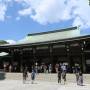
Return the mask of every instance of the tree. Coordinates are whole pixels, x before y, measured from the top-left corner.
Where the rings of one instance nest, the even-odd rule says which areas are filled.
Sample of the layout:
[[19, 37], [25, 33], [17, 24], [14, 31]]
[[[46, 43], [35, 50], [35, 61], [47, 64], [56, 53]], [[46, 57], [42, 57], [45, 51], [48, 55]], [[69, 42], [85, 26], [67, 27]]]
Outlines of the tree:
[[7, 41], [1, 40], [0, 41], [0, 45], [7, 44], [9, 44]]

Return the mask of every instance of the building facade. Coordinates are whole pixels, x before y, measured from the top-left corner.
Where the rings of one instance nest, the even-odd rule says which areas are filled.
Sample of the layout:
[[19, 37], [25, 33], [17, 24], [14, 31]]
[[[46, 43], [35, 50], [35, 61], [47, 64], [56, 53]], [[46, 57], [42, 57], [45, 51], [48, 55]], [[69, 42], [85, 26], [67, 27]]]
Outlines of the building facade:
[[[12, 65], [18, 69], [15, 71], [21, 72], [23, 67], [27, 66], [31, 72], [32, 66], [33, 64], [34, 66], [37, 61], [38, 65], [40, 65], [44, 63], [44, 64], [49, 65], [47, 64], [52, 64], [53, 69], [52, 72], [55, 72], [55, 64], [60, 63], [64, 63], [68, 65], [68, 72], [72, 72], [72, 67], [76, 65], [79, 65], [83, 72], [86, 73], [90, 73], [90, 35], [81, 36], [80, 33], [80, 31], [78, 27], [70, 27], [72, 28], [68, 28], [60, 30], [51, 31], [47, 32], [43, 32], [39, 33], [29, 34], [22, 40], [13, 45], [4, 45], [0, 46], [0, 51], [6, 52], [10, 53], [8, 55], [4, 57], [0, 57], [1, 60], [0, 61], [1, 66], [0, 68], [1, 68], [5, 67], [3, 65], [4, 63], [8, 63], [8, 65], [7, 67], [9, 68], [10, 65]], [[13, 65], [14, 63], [16, 65]], [[8, 68], [7, 70], [8, 72]]]

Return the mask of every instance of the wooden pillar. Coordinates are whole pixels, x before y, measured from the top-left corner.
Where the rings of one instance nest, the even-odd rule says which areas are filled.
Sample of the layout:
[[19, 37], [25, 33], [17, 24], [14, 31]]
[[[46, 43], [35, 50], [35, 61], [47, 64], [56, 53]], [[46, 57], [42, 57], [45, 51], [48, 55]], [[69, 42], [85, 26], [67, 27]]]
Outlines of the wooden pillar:
[[49, 46], [50, 58], [50, 62], [52, 63], [50, 63], [52, 66], [52, 71], [50, 72], [55, 72], [54, 68], [55, 69], [54, 67], [55, 65], [54, 66], [55, 63], [53, 59], [53, 46], [51, 45]]
[[81, 67], [84, 74], [86, 71], [86, 66], [85, 55], [84, 51], [85, 45], [85, 40], [81, 45], [81, 51], [82, 49], [81, 56], [81, 64], [82, 66]]
[[67, 58], [69, 70], [69, 72], [71, 72], [72, 64], [70, 58], [70, 47], [68, 43], [67, 42], [66, 46]]
[[9, 50], [11, 57], [11, 58], [12, 70], [11, 70], [13, 73], [13, 67], [14, 55], [14, 49], [10, 48]]
[[50, 54], [50, 60], [53, 64], [53, 58], [52, 51], [53, 53], [53, 48], [50, 44], [49, 48]]
[[86, 64], [85, 57], [84, 53], [80, 54], [82, 55], [81, 64], [82, 62], [82, 70], [84, 74], [86, 71]]
[[23, 51], [24, 50], [20, 49], [20, 72], [23, 72]]
[[34, 46], [33, 49], [33, 64], [35, 64], [36, 60], [36, 54], [35, 56], [36, 52], [36, 48]]
[[10, 51], [12, 59], [11, 61], [13, 65], [14, 57], [14, 49], [10, 49]]

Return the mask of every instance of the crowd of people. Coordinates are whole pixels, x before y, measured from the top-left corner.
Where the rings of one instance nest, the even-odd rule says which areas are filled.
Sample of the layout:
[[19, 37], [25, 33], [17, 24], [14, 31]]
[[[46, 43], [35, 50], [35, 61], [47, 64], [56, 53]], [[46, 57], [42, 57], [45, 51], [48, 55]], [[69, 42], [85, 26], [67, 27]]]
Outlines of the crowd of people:
[[3, 68], [5, 72], [19, 72], [20, 70], [19, 71], [19, 66], [17, 62], [13, 62], [13, 64], [6, 62], [3, 64]]
[[[23, 66], [22, 70], [23, 72], [23, 82], [25, 83], [26, 80], [28, 76], [28, 72], [31, 72], [31, 76], [32, 84], [35, 79], [36, 74], [43, 73], [54, 73], [52, 72], [57, 73], [58, 83], [62, 83], [63, 80], [65, 85], [65, 83], [67, 79], [66, 80], [66, 75], [68, 71], [68, 65], [65, 63], [57, 63], [53, 65], [54, 64], [47, 64], [43, 63], [39, 64], [36, 62], [35, 64], [31, 66], [31, 70], [30, 71], [30, 67], [26, 66], [28, 65]], [[77, 85], [81, 85], [82, 87], [83, 83], [83, 74], [81, 70], [79, 63], [78, 65], [73, 66], [71, 67], [72, 71], [72, 73], [74, 73], [76, 77], [76, 79]], [[4, 63], [3, 68], [4, 66], [4, 71], [13, 72], [17, 72], [18, 68], [18, 63], [8, 64], [10, 63]]]
[[[73, 73], [75, 74], [76, 78], [77, 85], [83, 86], [83, 74], [80, 68], [80, 66], [77, 66], [73, 67]], [[64, 85], [66, 81], [66, 77], [67, 69], [65, 64], [61, 64], [63, 65], [59, 66], [58, 71], [58, 83], [61, 83], [61, 77], [64, 81]]]
[[[36, 74], [39, 74], [39, 72], [44, 72], [47, 73], [45, 72], [50, 73], [52, 72], [52, 64], [50, 64], [47, 66], [44, 64], [42, 64], [41, 67], [40, 65], [38, 69], [38, 64], [37, 63], [33, 66], [32, 67], [31, 77], [32, 83], [33, 83], [35, 79]], [[65, 83], [67, 79], [66, 80], [67, 68], [67, 64], [66, 66], [63, 62], [62, 64], [56, 64], [55, 66], [56, 74], [57, 72], [58, 83], [62, 83], [62, 79], [64, 81], [64, 85]], [[80, 66], [71, 67], [73, 68], [73, 73], [75, 74], [76, 78], [77, 85], [79, 85], [83, 86], [83, 74], [80, 68]], [[28, 74], [27, 71], [28, 73], [28, 69], [26, 66], [23, 71], [23, 82], [25, 83], [27, 76], [28, 78]]]

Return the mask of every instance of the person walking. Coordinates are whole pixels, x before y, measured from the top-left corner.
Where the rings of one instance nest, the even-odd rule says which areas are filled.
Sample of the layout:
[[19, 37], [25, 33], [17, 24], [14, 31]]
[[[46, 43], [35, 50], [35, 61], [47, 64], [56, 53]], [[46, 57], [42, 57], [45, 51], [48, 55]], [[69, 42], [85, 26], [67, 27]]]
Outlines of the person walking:
[[79, 74], [78, 83], [78, 85], [83, 86], [83, 74], [80, 70]]
[[67, 69], [65, 64], [63, 62], [63, 65], [61, 65], [61, 69], [62, 73], [61, 72], [62, 76], [63, 81], [64, 79], [64, 85], [66, 81], [66, 75]]
[[59, 68], [58, 73], [58, 83], [61, 83], [61, 70]]
[[49, 73], [53, 72], [52, 71], [52, 66], [53, 65], [49, 64]]
[[76, 76], [76, 80], [78, 86], [79, 82], [78, 84], [79, 78], [79, 72], [76, 72], [75, 74]]
[[36, 71], [32, 70], [31, 77], [32, 82], [31, 82], [33, 85], [35, 78], [35, 72]]
[[78, 67], [76, 65], [75, 67], [75, 72], [77, 85], [79, 85], [79, 73], [80, 71]]
[[28, 72], [27, 74], [28, 71], [26, 66], [25, 69], [23, 71], [23, 83], [25, 83], [28, 76]]
[[64, 85], [66, 81], [66, 71], [64, 71], [66, 70], [62, 71], [62, 78], [64, 81]]
[[58, 73], [59, 64], [57, 62], [55, 65], [55, 72]]

